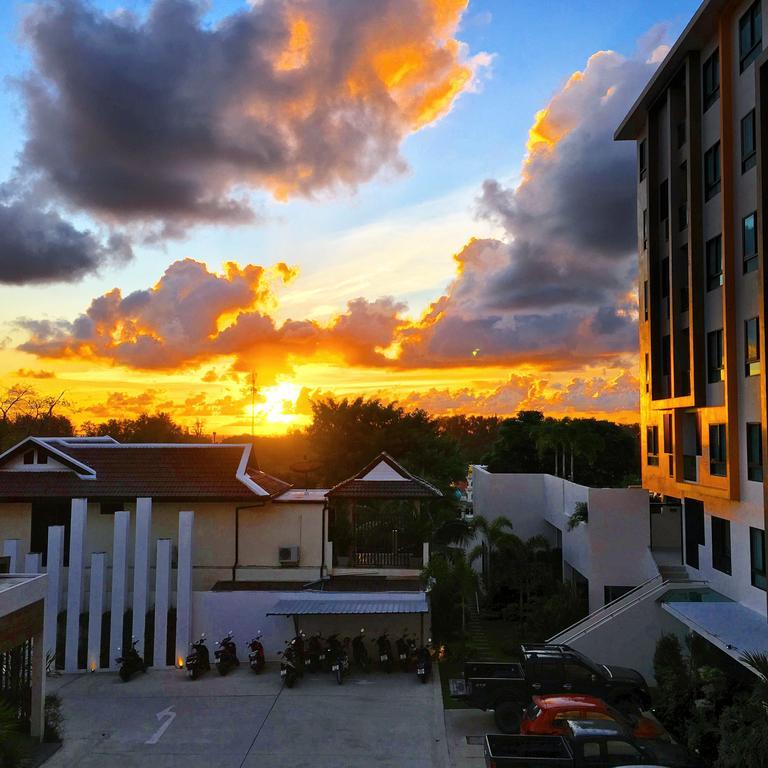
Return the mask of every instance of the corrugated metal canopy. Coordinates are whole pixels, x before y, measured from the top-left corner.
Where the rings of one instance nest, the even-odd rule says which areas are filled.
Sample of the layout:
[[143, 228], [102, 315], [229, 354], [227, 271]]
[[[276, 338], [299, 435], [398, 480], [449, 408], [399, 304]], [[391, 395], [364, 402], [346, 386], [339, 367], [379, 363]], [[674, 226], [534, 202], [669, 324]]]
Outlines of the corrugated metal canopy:
[[319, 599], [289, 598], [279, 600], [267, 614], [288, 616], [297, 615], [343, 615], [366, 614], [401, 614], [428, 613], [428, 607], [426, 595], [403, 597], [391, 595], [385, 598], [378, 597], [374, 598], [357, 597], [349, 599]]

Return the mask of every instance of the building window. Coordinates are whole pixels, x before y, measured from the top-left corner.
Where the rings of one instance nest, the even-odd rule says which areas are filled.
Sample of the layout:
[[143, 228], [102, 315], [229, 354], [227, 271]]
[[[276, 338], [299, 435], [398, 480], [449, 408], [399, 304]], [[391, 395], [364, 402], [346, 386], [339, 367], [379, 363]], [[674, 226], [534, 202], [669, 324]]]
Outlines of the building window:
[[672, 413], [663, 414], [663, 438], [664, 454], [673, 454], [673, 445], [672, 422]]
[[660, 276], [661, 294], [661, 298], [668, 298], [669, 294], [670, 277], [669, 272], [670, 265], [669, 258], [664, 258], [661, 263], [661, 272]]
[[647, 279], [643, 283], [643, 303], [644, 321], [648, 322], [649, 316], [649, 285]]
[[743, 72], [757, 57], [760, 52], [762, 39], [761, 26], [761, 0], [757, 0], [741, 18], [739, 22], [740, 71]]
[[682, 246], [680, 250], [679, 265], [680, 263], [680, 303], [679, 312], [687, 312], [689, 308], [689, 284], [688, 286], [689, 275], [688, 246]]
[[704, 112], [719, 99], [720, 87], [719, 51], [715, 50], [711, 56], [704, 62], [703, 69], [703, 92]]
[[758, 318], [752, 318], [745, 321], [745, 376], [750, 376], [759, 375], [761, 369], [760, 364], [759, 331]]
[[742, 173], [755, 166], [756, 160], [755, 116], [755, 111], [753, 108], [741, 121], [741, 161]]
[[650, 373], [649, 354], [645, 352], [644, 360], [645, 386], [645, 390], [647, 394], [650, 390]]
[[27, 450], [23, 455], [23, 464], [28, 465], [34, 464], [35, 454], [34, 450]]
[[36, 457], [36, 464], [48, 464], [48, 455], [44, 452], [38, 449]]
[[724, 376], [723, 353], [723, 333], [722, 329], [718, 329], [707, 334], [707, 351], [708, 375], [707, 379], [709, 383], [715, 383], [723, 380]]
[[662, 350], [661, 371], [663, 379], [663, 397], [669, 397], [671, 393], [670, 388], [671, 358], [671, 338], [669, 334], [662, 336]]
[[761, 423], [747, 423], [746, 428], [747, 456], [747, 476], [749, 480], [757, 482], [763, 482], [762, 455], [762, 444]]
[[688, 220], [688, 208], [687, 204], [688, 198], [688, 182], [687, 163], [683, 162], [680, 167], [680, 204], [678, 208], [678, 220], [679, 230], [682, 231], [687, 228]]
[[725, 519], [712, 516], [711, 521], [712, 543], [712, 566], [717, 570], [730, 575], [731, 573], [731, 551], [730, 528], [730, 521]]
[[725, 424], [718, 424], [709, 426], [710, 475], [724, 477], [727, 473], [726, 438], [726, 428]]
[[668, 181], [664, 179], [659, 188], [659, 220], [664, 226], [665, 239], [669, 239], [669, 206]]
[[690, 393], [690, 343], [689, 328], [686, 327], [680, 330], [678, 349], [680, 361], [679, 365], [680, 373], [678, 384], [678, 395], [687, 397]]
[[647, 250], [648, 232], [648, 212], [645, 208], [642, 213], [642, 236], [643, 250]]
[[707, 291], [713, 290], [723, 285], [722, 254], [722, 240], [720, 234], [706, 242]]
[[742, 240], [743, 262], [743, 270], [744, 274], [756, 271], [758, 266], [756, 228], [756, 211], [742, 219]]
[[705, 187], [705, 200], [709, 201], [712, 197], [720, 192], [721, 179], [720, 164], [720, 144], [718, 140], [705, 154], [704, 161]]
[[646, 435], [647, 439], [647, 466], [658, 466], [659, 462], [658, 455], [658, 426], [653, 426], [651, 427], [647, 427], [647, 431]]
[[768, 591], [768, 569], [766, 565], [766, 538], [763, 530], [750, 527], [750, 544], [751, 566], [751, 582], [753, 586]]
[[681, 148], [685, 145], [686, 141], [686, 134], [687, 130], [686, 121], [684, 120], [677, 124], [677, 147]]
[[644, 139], [639, 143], [638, 152], [639, 180], [643, 181], [647, 174], [647, 141]]

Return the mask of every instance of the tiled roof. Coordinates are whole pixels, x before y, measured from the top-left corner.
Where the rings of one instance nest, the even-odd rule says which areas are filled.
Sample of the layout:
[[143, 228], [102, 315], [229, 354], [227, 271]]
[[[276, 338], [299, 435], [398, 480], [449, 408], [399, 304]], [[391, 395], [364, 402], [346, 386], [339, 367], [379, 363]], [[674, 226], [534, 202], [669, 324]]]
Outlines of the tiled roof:
[[93, 470], [95, 477], [76, 471], [0, 471], [0, 499], [26, 499], [52, 497], [114, 498], [119, 499], [146, 496], [157, 499], [198, 500], [252, 500], [285, 492], [291, 485], [246, 464], [250, 446], [244, 445], [130, 444], [85, 442], [45, 439], [32, 439], [37, 445], [51, 447], [55, 459], [62, 454]]
[[[378, 498], [401, 499], [433, 498], [442, 496], [441, 492], [428, 482], [411, 474], [401, 465], [385, 452], [382, 453], [354, 476], [338, 484], [329, 490], [327, 496], [331, 498]], [[399, 479], [367, 479], [368, 474], [382, 463], [392, 469]]]

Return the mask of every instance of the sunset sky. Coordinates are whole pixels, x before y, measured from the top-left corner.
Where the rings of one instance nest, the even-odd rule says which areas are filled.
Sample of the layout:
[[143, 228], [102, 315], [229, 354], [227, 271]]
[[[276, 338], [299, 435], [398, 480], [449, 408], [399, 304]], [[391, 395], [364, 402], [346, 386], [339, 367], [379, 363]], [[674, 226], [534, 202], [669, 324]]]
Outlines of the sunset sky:
[[637, 403], [634, 146], [611, 142], [614, 129], [696, 7], [696, 0], [468, 0], [162, 0], [15, 2], [0, 3], [0, 121], [0, 384], [27, 383], [44, 393], [65, 391], [75, 423], [164, 410], [186, 425], [198, 420], [221, 436], [250, 429], [248, 372], [258, 374], [258, 432], [278, 432], [307, 423], [311, 397], [373, 395], [434, 412], [508, 415], [533, 406], [553, 415], [595, 415], [634, 421]]

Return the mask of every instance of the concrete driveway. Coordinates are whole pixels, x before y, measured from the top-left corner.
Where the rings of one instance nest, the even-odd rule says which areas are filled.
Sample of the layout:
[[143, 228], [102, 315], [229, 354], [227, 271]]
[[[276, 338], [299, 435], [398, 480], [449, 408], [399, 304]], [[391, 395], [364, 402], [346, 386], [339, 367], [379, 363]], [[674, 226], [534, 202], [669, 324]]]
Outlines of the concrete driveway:
[[46, 764], [46, 768], [167, 768], [252, 768], [270, 766], [328, 768], [375, 766], [398, 768], [446, 768], [447, 750], [439, 683], [421, 685], [414, 674], [354, 674], [340, 688], [328, 674], [307, 675], [291, 690], [282, 687], [276, 663], [257, 676], [244, 666], [221, 679], [214, 671], [192, 683], [179, 671], [150, 671], [124, 684], [112, 673], [69, 675], [47, 680], [47, 692], [58, 692], [63, 702], [65, 746]]

